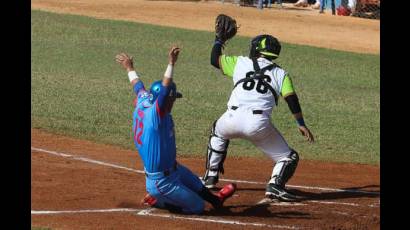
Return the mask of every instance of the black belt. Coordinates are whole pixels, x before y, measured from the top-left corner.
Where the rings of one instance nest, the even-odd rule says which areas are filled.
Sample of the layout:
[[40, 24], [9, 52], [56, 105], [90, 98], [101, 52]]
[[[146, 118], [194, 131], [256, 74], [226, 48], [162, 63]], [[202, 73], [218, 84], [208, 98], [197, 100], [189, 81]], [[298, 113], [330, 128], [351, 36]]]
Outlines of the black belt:
[[[252, 110], [253, 114], [263, 114], [263, 110], [253, 110], [253, 112]], [[231, 106], [231, 109], [234, 110], [238, 109], [238, 106]]]

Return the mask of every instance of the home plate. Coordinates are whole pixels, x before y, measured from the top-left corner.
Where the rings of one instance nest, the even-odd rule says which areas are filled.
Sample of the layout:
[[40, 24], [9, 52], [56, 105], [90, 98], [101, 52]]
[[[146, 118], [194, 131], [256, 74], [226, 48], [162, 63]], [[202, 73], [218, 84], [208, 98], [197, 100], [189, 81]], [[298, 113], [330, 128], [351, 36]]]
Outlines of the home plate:
[[300, 206], [307, 205], [299, 202], [282, 202], [276, 199], [274, 199], [266, 197], [264, 198], [255, 204], [260, 205], [264, 205], [268, 204], [272, 206]]

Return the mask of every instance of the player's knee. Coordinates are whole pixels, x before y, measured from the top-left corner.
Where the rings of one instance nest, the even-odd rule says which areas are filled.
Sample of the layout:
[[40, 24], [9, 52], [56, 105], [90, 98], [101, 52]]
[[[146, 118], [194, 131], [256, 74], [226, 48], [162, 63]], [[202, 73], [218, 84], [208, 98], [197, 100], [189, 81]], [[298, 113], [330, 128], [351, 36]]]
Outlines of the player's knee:
[[297, 152], [293, 149], [291, 149], [291, 152], [289, 156], [287, 157], [297, 164], [299, 160], [299, 156], [298, 152]]
[[292, 167], [296, 167], [299, 161], [299, 155], [295, 150], [291, 149], [291, 151], [288, 156], [280, 158], [277, 162], [278, 163], [285, 163], [286, 165], [290, 165]]
[[275, 159], [273, 160], [277, 163], [282, 163], [289, 162], [293, 164], [297, 164], [299, 160], [299, 155], [295, 150], [291, 149], [291, 151], [286, 156], [286, 154], [280, 157], [278, 157]]

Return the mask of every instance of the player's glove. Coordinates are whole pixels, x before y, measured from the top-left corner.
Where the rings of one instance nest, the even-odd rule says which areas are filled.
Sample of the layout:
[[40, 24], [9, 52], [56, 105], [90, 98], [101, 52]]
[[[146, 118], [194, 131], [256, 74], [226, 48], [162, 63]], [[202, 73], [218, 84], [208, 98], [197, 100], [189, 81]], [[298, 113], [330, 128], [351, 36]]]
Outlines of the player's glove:
[[235, 20], [229, 16], [223, 14], [219, 14], [221, 15], [218, 15], [215, 21], [215, 26], [216, 40], [218, 40], [223, 43], [235, 36], [237, 32], [238, 28]]

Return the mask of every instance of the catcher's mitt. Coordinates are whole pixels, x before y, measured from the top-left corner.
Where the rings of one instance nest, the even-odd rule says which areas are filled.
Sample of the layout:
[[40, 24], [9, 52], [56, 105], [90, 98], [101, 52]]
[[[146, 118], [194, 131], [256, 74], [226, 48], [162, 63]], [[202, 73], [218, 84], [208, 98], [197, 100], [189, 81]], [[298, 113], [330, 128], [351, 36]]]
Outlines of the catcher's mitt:
[[218, 15], [215, 21], [215, 27], [216, 39], [221, 41], [224, 42], [232, 38], [237, 32], [238, 26], [237, 28], [236, 20], [235, 20], [229, 16], [223, 14], [219, 14], [221, 15]]

